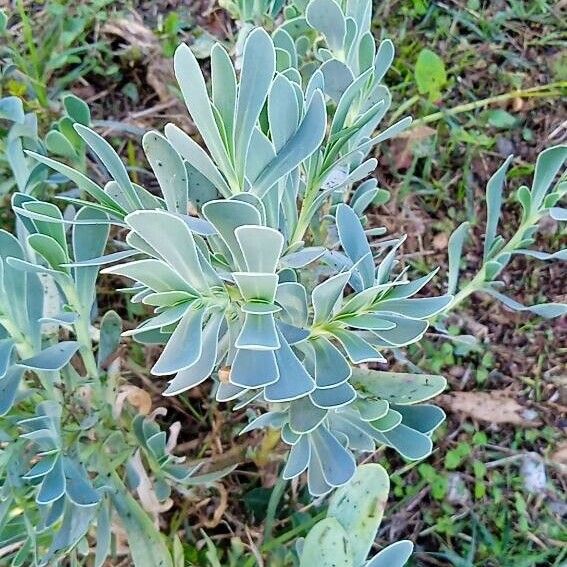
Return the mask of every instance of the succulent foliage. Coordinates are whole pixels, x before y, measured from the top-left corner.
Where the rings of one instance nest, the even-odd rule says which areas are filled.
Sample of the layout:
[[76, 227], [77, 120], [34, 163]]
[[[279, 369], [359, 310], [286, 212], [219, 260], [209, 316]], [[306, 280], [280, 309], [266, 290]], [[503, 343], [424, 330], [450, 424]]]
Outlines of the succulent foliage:
[[[470, 283], [458, 278], [468, 226], [463, 223], [449, 239], [448, 286], [444, 295], [423, 295], [437, 271], [412, 278], [397, 258], [405, 238], [377, 239], [386, 231], [367, 225], [366, 208], [388, 195], [371, 175], [377, 165], [372, 149], [411, 126], [409, 117], [381, 128], [392, 99], [383, 79], [393, 59], [393, 44], [386, 39], [377, 46], [370, 30], [372, 2], [313, 0], [286, 5], [270, 33], [252, 25], [242, 32], [243, 47], [236, 64], [220, 43], [212, 48], [210, 88], [191, 49], [182, 44], [175, 53], [174, 66], [180, 89], [203, 146], [173, 123], [143, 136], [143, 149], [161, 189], [160, 196], [134, 182], [111, 144], [91, 128], [89, 109], [75, 97], [64, 98], [65, 115], [41, 142], [33, 115], [25, 115], [20, 102], [11, 96], [0, 101], [0, 117], [11, 121], [5, 152], [17, 185], [11, 203], [17, 218], [16, 236], [0, 230], [0, 407], [3, 448], [0, 458], [0, 547], [16, 544], [13, 565], [49, 564], [60, 557], [89, 552], [87, 533], [96, 524], [95, 566], [102, 565], [110, 550], [112, 517], [121, 518], [136, 566], [174, 565], [166, 544], [152, 520], [174, 491], [214, 480], [227, 471], [204, 474], [174, 455], [175, 427], [169, 436], [156, 425], [155, 414], [137, 415], [121, 402], [119, 365], [113, 356], [120, 341], [121, 319], [113, 312], [106, 313], [95, 330], [97, 272], [127, 278], [130, 301], [153, 312], [136, 327], [121, 334], [143, 345], [162, 345], [151, 374], [169, 377], [165, 396], [177, 396], [208, 380], [215, 399], [256, 415], [242, 432], [275, 427], [290, 450], [281, 475], [290, 480], [305, 472], [310, 493], [319, 497], [340, 486], [331, 499], [328, 517], [314, 528], [299, 549], [302, 564], [360, 566], [403, 565], [411, 552], [410, 542], [398, 542], [367, 561], [388, 492], [387, 474], [375, 464], [356, 468], [356, 456], [386, 445], [410, 461], [423, 459], [432, 452], [432, 434], [443, 421], [444, 411], [428, 402], [446, 387], [443, 376], [387, 371], [387, 354], [420, 340], [429, 328], [444, 336], [444, 315], [475, 291], [487, 292], [511, 308], [553, 318], [566, 312], [566, 306], [550, 303], [524, 307], [505, 295], [497, 278], [515, 253], [547, 260], [565, 260], [565, 251], [546, 253], [531, 250], [539, 220], [546, 215], [565, 221], [565, 210], [558, 205], [567, 188], [566, 181], [554, 182], [567, 156], [565, 145], [543, 151], [537, 160], [531, 188], [520, 187], [515, 196], [523, 211], [518, 229], [508, 241], [498, 233], [508, 160], [488, 182], [484, 263]], [[257, 21], [253, 8], [274, 19], [282, 3], [237, 3], [245, 21]], [[85, 170], [87, 151], [108, 171], [108, 181], [101, 185]], [[56, 196], [66, 209], [41, 199], [50, 187], [69, 181], [73, 190]], [[107, 251], [109, 235], [116, 227], [120, 236]]]

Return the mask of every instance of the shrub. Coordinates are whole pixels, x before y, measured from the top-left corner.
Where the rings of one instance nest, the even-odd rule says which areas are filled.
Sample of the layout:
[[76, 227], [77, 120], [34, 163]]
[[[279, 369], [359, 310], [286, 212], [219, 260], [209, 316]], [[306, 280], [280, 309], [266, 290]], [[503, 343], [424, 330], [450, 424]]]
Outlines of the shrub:
[[[101, 565], [108, 554], [112, 516], [118, 514], [128, 535], [133, 561], [138, 566], [172, 565], [170, 550], [151, 519], [168, 501], [171, 491], [220, 477], [224, 469], [205, 476], [173, 454], [176, 427], [168, 438], [152, 418], [120, 406], [118, 359], [111, 358], [119, 343], [121, 320], [113, 311], [103, 315], [96, 333], [91, 326], [97, 315], [95, 283], [99, 271], [131, 279], [130, 301], [154, 308], [154, 315], [123, 335], [138, 343], [164, 346], [150, 372], [171, 378], [164, 395], [175, 396], [210, 379], [214, 398], [258, 413], [242, 432], [263, 428], [277, 429], [290, 449], [282, 475], [287, 480], [306, 472], [310, 494], [320, 497], [341, 486], [332, 498], [328, 518], [316, 526], [298, 552], [304, 565], [312, 564], [313, 546], [323, 539], [334, 557], [337, 541], [345, 541], [343, 565], [362, 566], [374, 538], [380, 513], [370, 523], [351, 512], [366, 535], [354, 541], [345, 500], [366, 498], [362, 485], [386, 500], [387, 478], [377, 466], [356, 469], [356, 455], [386, 444], [411, 461], [425, 458], [432, 450], [431, 434], [445, 418], [442, 410], [426, 402], [446, 388], [442, 376], [376, 370], [367, 366], [387, 362], [384, 354], [420, 340], [431, 325], [443, 335], [445, 315], [473, 292], [487, 292], [514, 309], [529, 309], [546, 318], [566, 313], [565, 305], [548, 304], [524, 307], [502, 294], [497, 277], [514, 253], [529, 254], [545, 260], [565, 258], [565, 251], [549, 254], [529, 250], [541, 217], [566, 218], [557, 204], [567, 188], [566, 182], [553, 183], [567, 155], [566, 146], [547, 149], [537, 159], [532, 187], [517, 189], [523, 215], [517, 232], [507, 241], [497, 234], [507, 162], [492, 176], [487, 188], [487, 223], [483, 264], [472, 281], [459, 287], [459, 271], [467, 225], [461, 225], [450, 238], [447, 294], [417, 297], [437, 272], [414, 279], [398, 267], [397, 254], [404, 238], [375, 241], [385, 231], [369, 226], [364, 211], [386, 193], [370, 175], [378, 163], [369, 155], [375, 145], [404, 131], [412, 121], [407, 117], [375, 134], [392, 101], [382, 80], [393, 58], [393, 45], [386, 39], [376, 49], [370, 29], [370, 2], [349, 3], [346, 14], [334, 0], [312, 0], [296, 18], [284, 20], [271, 36], [260, 27], [247, 33], [237, 73], [228, 53], [218, 44], [211, 52], [211, 92], [190, 48], [180, 45], [173, 59], [179, 86], [205, 148], [173, 124], [144, 136], [143, 148], [163, 194], [158, 197], [134, 182], [113, 147], [82, 120], [59, 130], [75, 153], [59, 151], [72, 165], [50, 158], [37, 140], [26, 154], [37, 162], [11, 200], [18, 220], [16, 236], [0, 231], [0, 382], [4, 448], [1, 464], [3, 499], [0, 532], [1, 545], [18, 544], [13, 564], [43, 564], [89, 552], [87, 533], [96, 524], [95, 565]], [[72, 182], [81, 195], [57, 197], [69, 205], [66, 211], [30, 195], [37, 179], [47, 180], [51, 169]], [[87, 148], [104, 165], [111, 179], [102, 187], [72, 161]], [[395, 554], [402, 565], [412, 548], [405, 542], [371, 559], [367, 566], [383, 565]], [[111, 253], [104, 254], [112, 225], [125, 236]]]

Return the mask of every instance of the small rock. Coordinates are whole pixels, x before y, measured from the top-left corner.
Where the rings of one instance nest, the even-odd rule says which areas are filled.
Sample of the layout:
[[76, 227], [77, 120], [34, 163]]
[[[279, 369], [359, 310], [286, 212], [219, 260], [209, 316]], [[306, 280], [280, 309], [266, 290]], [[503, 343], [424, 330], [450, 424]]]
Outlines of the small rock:
[[546, 489], [547, 479], [544, 462], [538, 453], [531, 452], [524, 455], [521, 462], [520, 471], [526, 491], [536, 494], [540, 494]]
[[514, 146], [511, 140], [503, 137], [498, 137], [496, 141], [496, 146], [499, 153], [503, 156], [507, 156], [511, 154], [515, 153]]
[[450, 473], [448, 476], [448, 484], [447, 499], [449, 503], [457, 505], [465, 505], [471, 501], [471, 494], [466, 485], [465, 481], [460, 473]]
[[439, 233], [434, 236], [433, 241], [433, 246], [435, 250], [446, 250], [448, 245], [448, 237], [446, 233], [442, 232]]

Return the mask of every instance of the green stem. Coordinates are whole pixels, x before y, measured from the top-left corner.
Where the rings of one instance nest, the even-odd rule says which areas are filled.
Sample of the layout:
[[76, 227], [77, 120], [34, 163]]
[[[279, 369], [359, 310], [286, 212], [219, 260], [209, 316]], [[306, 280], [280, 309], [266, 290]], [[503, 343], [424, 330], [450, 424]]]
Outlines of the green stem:
[[27, 338], [16, 326], [9, 318], [0, 315], [0, 324], [10, 336], [14, 342], [19, 355], [23, 359], [32, 357], [36, 354], [35, 350], [31, 342]]
[[92, 342], [89, 330], [90, 322], [90, 310], [84, 308], [73, 285], [67, 285], [63, 287], [65, 295], [71, 307], [77, 313], [78, 318], [74, 325], [76, 339], [79, 344], [79, 352], [83, 361], [87, 373], [87, 377], [96, 383], [99, 376], [97, 363], [93, 353]]
[[[473, 293], [482, 289], [487, 280], [486, 273], [486, 261], [483, 264], [473, 279], [469, 282], [454, 296], [453, 300], [445, 309], [442, 313], [444, 314], [453, 309], [461, 303]], [[502, 249], [490, 260], [497, 261], [500, 257], [509, 255], [515, 251], [522, 240], [526, 230], [530, 227], [535, 225], [539, 221], [540, 215], [536, 214], [523, 220], [517, 230], [512, 237]]]
[[263, 552], [267, 552], [278, 547], [278, 546], [296, 538], [300, 534], [305, 533], [321, 520], [325, 518], [327, 514], [327, 511], [322, 511], [308, 521], [277, 537], [272, 539], [261, 548]]
[[419, 101], [421, 97], [419, 95], [415, 95], [402, 103], [395, 111], [390, 118], [390, 125], [396, 122], [400, 116], [401, 116], [410, 108]]
[[557, 82], [538, 86], [527, 89], [513, 91], [469, 103], [459, 105], [450, 109], [437, 112], [426, 116], [413, 122], [413, 126], [435, 122], [443, 118], [474, 110], [513, 99], [517, 98], [521, 98], [553, 96], [560, 93], [555, 92], [556, 89], [567, 89], [567, 81]]
[[39, 102], [43, 107], [47, 108], [49, 104], [47, 93], [47, 89], [42, 77], [41, 67], [42, 63], [38, 54], [34, 38], [34, 33], [28, 16], [26, 12], [23, 0], [18, 0], [17, 3], [18, 12], [21, 20], [24, 39], [29, 52], [29, 57], [31, 61], [31, 65], [33, 70], [36, 94]]
[[280, 476], [272, 491], [269, 499], [264, 527], [264, 544], [266, 544], [272, 537], [273, 528], [275, 523], [275, 518], [278, 506], [285, 491], [287, 480]]
[[95, 380], [98, 378], [98, 368], [92, 347], [92, 343], [89, 331], [89, 317], [83, 313], [79, 313], [79, 317], [75, 325], [76, 338], [79, 343], [79, 351], [84, 363], [88, 378]]
[[291, 237], [289, 247], [291, 247], [298, 242], [302, 241], [311, 221], [309, 214], [309, 212], [317, 196], [319, 185], [318, 178], [316, 181], [312, 181], [306, 188], [299, 213], [298, 221]]
[[[294, 528], [262, 545], [261, 550], [264, 554], [294, 539], [298, 536], [307, 532], [316, 524], [321, 520], [325, 518], [327, 514], [326, 511], [322, 511], [308, 521]], [[255, 559], [252, 555], [246, 562], [243, 567], [254, 567], [255, 563]]]

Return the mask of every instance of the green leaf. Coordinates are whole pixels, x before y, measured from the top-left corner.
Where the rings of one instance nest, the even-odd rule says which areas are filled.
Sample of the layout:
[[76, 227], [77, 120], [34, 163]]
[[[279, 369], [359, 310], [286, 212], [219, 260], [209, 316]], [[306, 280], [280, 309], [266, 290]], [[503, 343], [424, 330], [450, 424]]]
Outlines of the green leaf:
[[339, 522], [334, 518], [326, 518], [315, 525], [308, 534], [305, 540], [300, 561], [300, 567], [354, 567], [351, 551], [351, 546], [349, 538], [347, 534]]
[[68, 115], [72, 120], [85, 126], [89, 126], [91, 119], [89, 107], [86, 103], [74, 94], [68, 94], [63, 99], [63, 104]]
[[354, 368], [351, 382], [364, 393], [371, 396], [376, 396], [395, 404], [405, 405], [418, 403], [431, 398], [442, 392], [446, 386], [446, 381], [444, 377], [436, 375], [386, 372], [360, 368]]
[[43, 234], [36, 233], [28, 236], [28, 243], [34, 251], [38, 253], [48, 264], [53, 269], [67, 273], [69, 270], [61, 266], [69, 261], [69, 259], [66, 252], [54, 238]]
[[0, 10], [0, 34], [4, 34], [7, 30], [7, 26], [8, 16], [7, 16], [5, 11], [4, 10]]
[[509, 113], [503, 109], [495, 109], [488, 112], [488, 121], [489, 125], [499, 129], [510, 129], [516, 126], [517, 122], [516, 118]]
[[134, 566], [139, 567], [172, 567], [172, 560], [164, 539], [153, 523], [150, 517], [130, 495], [122, 483], [117, 478], [115, 482], [117, 486], [115, 490], [110, 491], [110, 496], [127, 535], [127, 539]]
[[46, 135], [45, 144], [48, 151], [57, 155], [71, 159], [77, 159], [77, 154], [73, 146], [67, 138], [60, 132], [56, 130], [52, 130]]
[[463, 222], [450, 236], [448, 244], [448, 275], [447, 294], [454, 294], [457, 289], [460, 269], [460, 264], [464, 242], [468, 235], [469, 227], [469, 222]]
[[415, 68], [415, 78], [420, 94], [428, 95], [430, 101], [435, 101], [439, 99], [441, 95], [441, 89], [447, 84], [447, 77], [444, 62], [437, 54], [430, 50], [425, 48], [419, 53]]
[[336, 519], [344, 529], [350, 542], [351, 553], [353, 564], [357, 566], [362, 565], [374, 542], [384, 511], [387, 502], [389, 489], [389, 476], [383, 467], [377, 464], [366, 464], [359, 466], [352, 480], [346, 485], [339, 488], [333, 495], [329, 503], [328, 516]]

